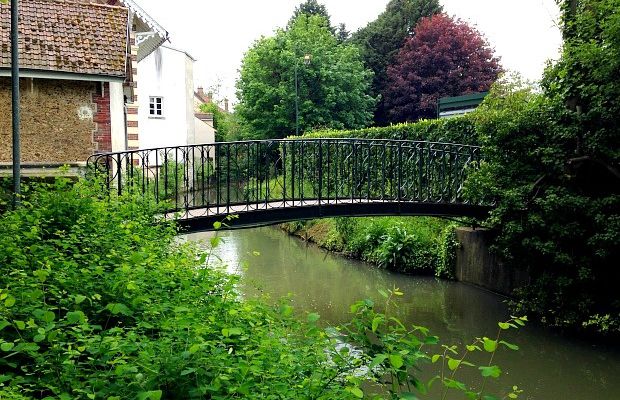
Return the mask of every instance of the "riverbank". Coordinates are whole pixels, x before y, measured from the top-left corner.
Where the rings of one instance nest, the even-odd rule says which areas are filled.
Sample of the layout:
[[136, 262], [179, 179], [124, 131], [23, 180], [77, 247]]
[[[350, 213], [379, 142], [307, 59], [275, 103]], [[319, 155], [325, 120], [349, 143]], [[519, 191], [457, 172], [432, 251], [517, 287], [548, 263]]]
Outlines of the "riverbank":
[[286, 232], [316, 244], [320, 247], [348, 257], [365, 261], [394, 272], [430, 275], [450, 279], [455, 279], [457, 242], [455, 234], [456, 224], [448, 221], [429, 217], [374, 217], [370, 218], [333, 218], [305, 221], [297, 221], [279, 225]]

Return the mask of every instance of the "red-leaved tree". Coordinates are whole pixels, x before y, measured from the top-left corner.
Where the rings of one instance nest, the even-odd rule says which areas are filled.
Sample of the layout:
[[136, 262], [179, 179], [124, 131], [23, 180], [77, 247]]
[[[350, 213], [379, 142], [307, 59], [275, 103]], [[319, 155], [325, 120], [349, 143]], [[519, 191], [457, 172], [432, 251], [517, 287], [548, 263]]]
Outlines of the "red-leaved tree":
[[437, 100], [442, 97], [487, 91], [502, 70], [498, 58], [494, 56], [494, 51], [479, 32], [462, 21], [453, 19], [444, 13], [421, 19], [413, 33], [405, 42], [397, 56], [394, 65], [388, 67], [388, 85], [384, 94], [391, 122], [415, 121], [421, 118], [433, 118], [436, 114]]

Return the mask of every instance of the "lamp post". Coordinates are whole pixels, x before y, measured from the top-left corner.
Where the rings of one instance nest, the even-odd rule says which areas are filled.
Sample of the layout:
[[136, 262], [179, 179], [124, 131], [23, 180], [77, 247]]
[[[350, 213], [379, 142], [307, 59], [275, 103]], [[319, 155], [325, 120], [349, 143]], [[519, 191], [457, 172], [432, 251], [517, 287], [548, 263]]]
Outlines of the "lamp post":
[[[299, 105], [298, 70], [298, 59], [296, 56], [295, 63], [295, 106], [296, 128], [296, 136], [299, 136]], [[303, 61], [306, 66], [310, 64], [312, 56], [309, 54], [305, 54], [303, 60]]]
[[12, 93], [12, 142], [13, 150], [12, 154], [13, 162], [13, 181], [14, 185], [13, 196], [13, 204], [16, 209], [20, 202], [21, 187], [20, 183], [21, 179], [20, 172], [20, 137], [19, 124], [20, 120], [19, 111], [19, 101], [20, 97], [19, 90], [19, 66], [18, 62], [19, 58], [18, 39], [18, 0], [11, 0], [11, 71]]

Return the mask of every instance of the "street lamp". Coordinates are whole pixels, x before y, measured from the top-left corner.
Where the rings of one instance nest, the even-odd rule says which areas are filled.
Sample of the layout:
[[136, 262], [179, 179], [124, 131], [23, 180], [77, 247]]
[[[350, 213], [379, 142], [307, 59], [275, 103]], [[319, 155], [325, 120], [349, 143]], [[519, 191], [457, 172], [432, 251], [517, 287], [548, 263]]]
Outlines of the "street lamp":
[[[296, 136], [299, 136], [299, 100], [298, 77], [298, 59], [296, 56], [295, 63], [295, 100], [296, 122]], [[303, 59], [304, 65], [308, 66], [311, 62], [312, 56], [309, 54], [305, 54]]]

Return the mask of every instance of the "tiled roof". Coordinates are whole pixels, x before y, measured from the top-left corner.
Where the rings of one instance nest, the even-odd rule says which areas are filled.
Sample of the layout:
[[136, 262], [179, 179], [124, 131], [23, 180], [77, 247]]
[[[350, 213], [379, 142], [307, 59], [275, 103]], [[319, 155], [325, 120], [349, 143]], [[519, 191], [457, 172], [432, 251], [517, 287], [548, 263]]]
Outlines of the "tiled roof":
[[[62, 0], [20, 0], [19, 5], [20, 20], [19, 25], [20, 68], [38, 70], [124, 77], [125, 73], [127, 48], [127, 28], [128, 12], [126, 8], [97, 4], [88, 4]], [[11, 56], [10, 45], [10, 4], [0, 5], [0, 68], [9, 68]]]

